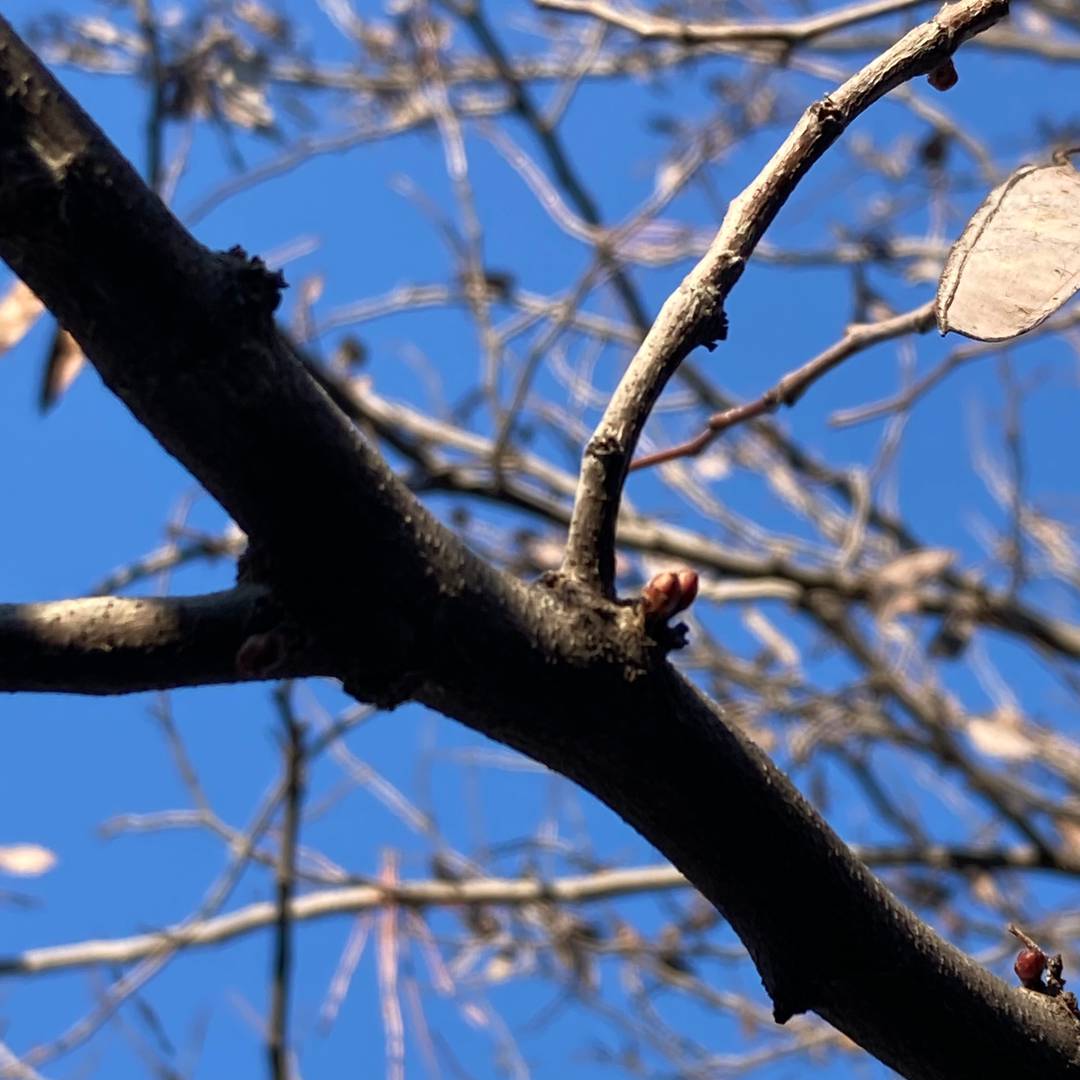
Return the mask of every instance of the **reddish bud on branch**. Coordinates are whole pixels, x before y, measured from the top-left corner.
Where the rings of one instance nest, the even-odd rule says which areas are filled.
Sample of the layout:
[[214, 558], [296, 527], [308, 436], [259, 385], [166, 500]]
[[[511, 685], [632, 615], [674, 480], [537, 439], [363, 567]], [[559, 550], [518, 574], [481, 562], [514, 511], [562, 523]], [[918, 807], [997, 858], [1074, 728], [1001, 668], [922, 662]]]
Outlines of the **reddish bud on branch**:
[[285, 658], [285, 641], [280, 633], [272, 631], [267, 633], [258, 633], [250, 635], [241, 645], [236, 656], [236, 669], [240, 675], [250, 678], [267, 678], [279, 669]]
[[646, 616], [664, 621], [689, 607], [697, 595], [699, 582], [697, 573], [692, 570], [684, 569], [677, 572], [667, 571], [656, 575], [642, 588], [642, 604]]
[[1025, 948], [1018, 953], [1014, 965], [1014, 970], [1023, 985], [1029, 989], [1043, 989], [1042, 976], [1047, 964], [1047, 958], [1041, 949]]
[[932, 87], [940, 92], [944, 92], [956, 85], [959, 80], [958, 72], [953, 61], [949, 59], [931, 71], [926, 79]]

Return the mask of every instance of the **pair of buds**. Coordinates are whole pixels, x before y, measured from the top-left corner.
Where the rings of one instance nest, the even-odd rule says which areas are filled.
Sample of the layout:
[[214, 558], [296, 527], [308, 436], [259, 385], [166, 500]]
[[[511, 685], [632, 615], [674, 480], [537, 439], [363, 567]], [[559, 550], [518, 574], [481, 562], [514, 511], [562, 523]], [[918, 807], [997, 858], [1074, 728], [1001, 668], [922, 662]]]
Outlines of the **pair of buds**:
[[698, 592], [699, 580], [696, 572], [688, 569], [677, 571], [668, 571], [657, 574], [642, 588], [642, 608], [647, 619], [665, 622], [674, 615], [688, 608], [692, 603]]

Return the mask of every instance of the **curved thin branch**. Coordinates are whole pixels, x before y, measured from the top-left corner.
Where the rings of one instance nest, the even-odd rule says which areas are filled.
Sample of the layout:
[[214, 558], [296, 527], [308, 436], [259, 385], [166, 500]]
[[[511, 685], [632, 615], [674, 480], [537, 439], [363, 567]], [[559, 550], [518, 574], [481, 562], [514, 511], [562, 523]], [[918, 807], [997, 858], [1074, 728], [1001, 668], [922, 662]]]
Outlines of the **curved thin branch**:
[[925, 333], [935, 325], [935, 301], [930, 301], [912, 310], [874, 323], [849, 325], [841, 339], [798, 368], [787, 373], [773, 386], [755, 399], [715, 414], [707, 420], [705, 431], [681, 444], [637, 458], [629, 465], [632, 471], [701, 453], [723, 432], [739, 424], [775, 411], [781, 406], [793, 407], [814, 383], [847, 359], [872, 346], [912, 333]]
[[986, 29], [1008, 14], [1008, 0], [962, 0], [944, 6], [933, 19], [917, 27], [833, 92], [810, 106], [781, 147], [753, 181], [731, 203], [710, 249], [667, 301], [620, 382], [585, 451], [563, 572], [608, 596], [613, 588], [615, 532], [621, 493], [632, 454], [646, 420], [661, 391], [686, 356], [699, 345], [712, 347], [727, 334], [724, 302], [767, 228], [802, 178], [859, 114], [901, 83], [939, 67], [968, 38]]

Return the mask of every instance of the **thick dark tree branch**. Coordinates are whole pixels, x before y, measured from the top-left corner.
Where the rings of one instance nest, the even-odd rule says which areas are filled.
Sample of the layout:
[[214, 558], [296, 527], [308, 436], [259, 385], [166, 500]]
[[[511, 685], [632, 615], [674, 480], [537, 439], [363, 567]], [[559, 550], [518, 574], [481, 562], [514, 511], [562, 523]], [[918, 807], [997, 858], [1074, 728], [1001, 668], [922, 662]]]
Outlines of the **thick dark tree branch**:
[[[719, 711], [667, 664], [633, 607], [612, 604], [560, 580], [527, 588], [498, 573], [470, 553], [420, 506], [307, 373], [272, 325], [277, 285], [264, 269], [238, 254], [213, 255], [188, 235], [4, 23], [0, 27], [0, 252], [74, 334], [106, 381], [148, 429], [210, 489], [253, 540], [252, 569], [273, 588], [299, 632], [307, 633], [357, 696], [389, 704], [411, 696], [581, 782], [641, 831], [721, 910], [748, 946], [781, 1019], [811, 1009], [907, 1076], [1080, 1075], [1075, 1023], [1039, 996], [1009, 988], [941, 939], [889, 895], [754, 744], [725, 724]], [[987, 0], [954, 6], [965, 11], [997, 8]]]
[[[0, 604], [0, 691], [63, 691], [90, 694], [114, 694], [145, 690], [235, 682], [257, 676], [240, 672], [237, 666], [238, 652], [251, 635], [271, 628], [274, 608], [266, 587], [242, 586], [230, 591], [195, 597], [139, 598], [103, 597], [23, 604]], [[331, 673], [332, 669], [311, 648], [282, 654], [275, 676], [286, 677]]]

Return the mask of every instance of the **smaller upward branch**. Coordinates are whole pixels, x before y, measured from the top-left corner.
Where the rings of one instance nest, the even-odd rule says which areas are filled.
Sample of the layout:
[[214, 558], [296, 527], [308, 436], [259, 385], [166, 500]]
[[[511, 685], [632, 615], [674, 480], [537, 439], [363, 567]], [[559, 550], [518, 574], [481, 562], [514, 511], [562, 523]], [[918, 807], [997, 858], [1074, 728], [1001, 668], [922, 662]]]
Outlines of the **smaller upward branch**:
[[682, 361], [698, 344], [711, 347], [727, 333], [723, 302], [740, 277], [759, 240], [804, 175], [856, 117], [891, 90], [914, 77], [937, 70], [965, 40], [994, 24], [1008, 13], [1009, 0], [957, 0], [944, 6], [932, 19], [913, 30], [833, 92], [810, 106], [778, 151], [746, 189], [732, 201], [710, 249], [667, 301], [629, 366], [585, 450], [562, 572], [607, 596], [613, 593], [615, 532], [622, 489], [635, 446], [654, 403]]
[[928, 301], [919, 307], [875, 323], [850, 325], [840, 340], [801, 366], [789, 372], [756, 399], [719, 411], [709, 418], [703, 431], [684, 443], [637, 458], [630, 466], [631, 472], [680, 458], [699, 454], [724, 432], [737, 425], [775, 411], [782, 406], [793, 407], [814, 383], [847, 359], [877, 344], [913, 333], [925, 333], [935, 325], [935, 301]]

